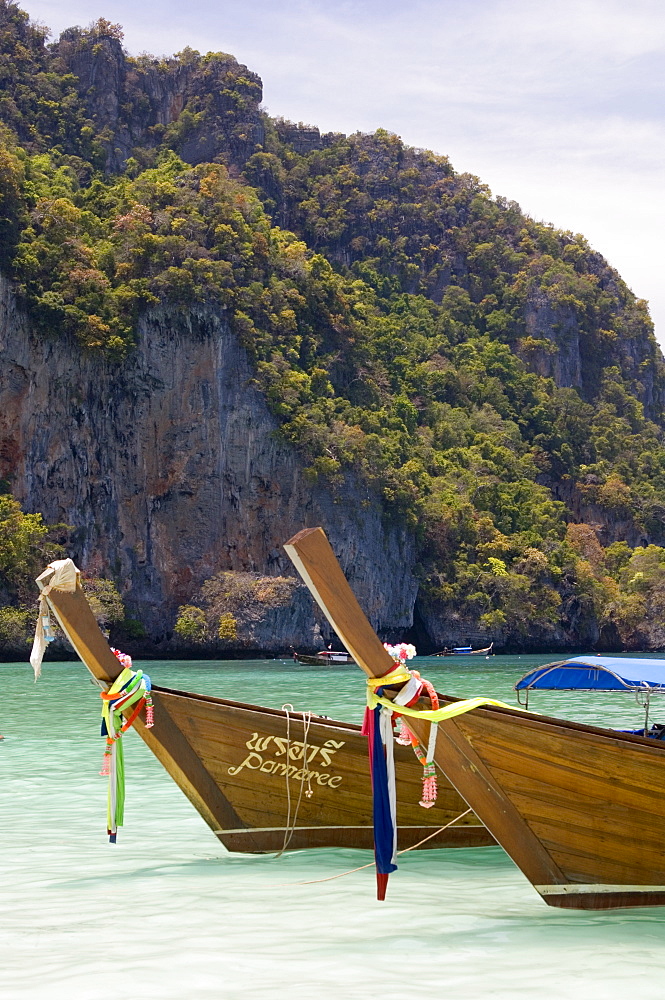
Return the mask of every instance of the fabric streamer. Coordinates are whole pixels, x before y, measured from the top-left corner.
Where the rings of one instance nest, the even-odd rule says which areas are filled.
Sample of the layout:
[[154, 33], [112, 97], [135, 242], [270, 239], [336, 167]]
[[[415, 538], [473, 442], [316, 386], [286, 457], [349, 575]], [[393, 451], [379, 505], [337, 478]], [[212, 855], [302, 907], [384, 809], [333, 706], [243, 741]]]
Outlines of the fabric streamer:
[[[488, 706], [494, 706], [519, 711], [524, 710], [494, 699], [479, 697], [458, 701], [450, 705], [433, 710], [426, 709], [418, 710], [405, 706], [399, 709], [399, 715], [436, 723], [444, 720], [453, 718], [479, 707]], [[388, 699], [383, 698], [378, 692], [371, 691], [368, 695], [368, 699], [372, 702], [371, 706], [373, 709], [377, 705], [384, 705], [391, 708], [394, 703]]]
[[[374, 710], [366, 709], [362, 732], [368, 739], [370, 768], [373, 796], [373, 819], [377, 890], [377, 900], [385, 900], [389, 874], [397, 869], [396, 858], [397, 836], [395, 776], [394, 767], [392, 730], [390, 711], [378, 705]], [[385, 724], [384, 717], [387, 721], [388, 737], [384, 743]]]
[[[467, 699], [439, 708], [438, 696], [431, 683], [406, 667], [405, 660], [413, 657], [416, 652], [413, 646], [402, 644], [396, 647], [383, 644], [395, 661], [395, 666], [384, 677], [367, 677], [367, 702], [362, 733], [368, 737], [370, 768], [372, 785], [375, 858], [377, 885], [377, 899], [385, 900], [389, 874], [396, 870], [397, 833], [393, 722], [396, 717], [400, 723], [398, 742], [412, 745], [423, 766], [423, 793], [420, 805], [427, 809], [435, 804], [437, 794], [436, 781], [436, 766], [434, 760], [438, 723], [485, 705], [512, 708], [503, 702], [486, 698]], [[401, 716], [430, 721], [430, 730], [427, 749], [423, 749]], [[418, 709], [414, 707], [424, 691], [429, 697], [432, 709]], [[393, 700], [384, 697], [384, 687], [403, 685]]]
[[[394, 758], [393, 705], [389, 702], [377, 703], [366, 710], [362, 733], [368, 736], [369, 755], [373, 797], [373, 817], [377, 891], [377, 900], [385, 900], [389, 874], [397, 869], [396, 859], [397, 853], [396, 787]], [[412, 645], [384, 646], [397, 664], [386, 677], [368, 680], [380, 693], [382, 685], [403, 682], [406, 686], [402, 693], [406, 703], [417, 700], [422, 688], [404, 665], [404, 661], [413, 657], [417, 651]]]
[[[123, 824], [125, 796], [125, 778], [124, 757], [121, 737], [136, 720], [145, 706], [147, 728], [154, 726], [154, 713], [149, 676], [140, 670], [133, 671], [131, 657], [111, 648], [123, 669], [108, 690], [100, 692], [103, 703], [101, 734], [107, 738], [101, 775], [109, 777], [107, 813], [107, 828], [110, 842], [115, 843], [117, 838], [117, 828]], [[55, 638], [51, 621], [48, 597], [52, 591], [74, 593], [80, 585], [80, 573], [71, 559], [53, 561], [37, 579], [41, 589], [37, 622], [30, 660], [36, 679], [40, 676], [43, 657], [47, 644]], [[130, 711], [128, 717], [124, 718], [123, 713]]]
[[[399, 716], [397, 726], [397, 742], [403, 745], [411, 745], [417, 758], [423, 767], [423, 792], [419, 805], [424, 808], [430, 808], [435, 805], [438, 794], [434, 756], [437, 734], [437, 723], [431, 722], [427, 748], [425, 751], [416, 736], [407, 725], [405, 719]], [[419, 681], [420, 689], [419, 693], [425, 692], [430, 700], [432, 710], [437, 710], [439, 706], [439, 697], [432, 684], [421, 676], [418, 671], [412, 671], [412, 681]], [[409, 705], [411, 700], [402, 697], [404, 690], [403, 688], [395, 698], [394, 705]]]
[[44, 654], [47, 644], [55, 639], [50, 618], [50, 611], [47, 600], [49, 593], [53, 590], [73, 593], [76, 589], [79, 576], [79, 571], [71, 559], [53, 561], [37, 579], [37, 583], [49, 577], [49, 583], [42, 588], [39, 601], [39, 609], [30, 659], [36, 682], [41, 673], [41, 667]]
[[437, 723], [430, 723], [430, 733], [426, 752], [417, 738], [407, 725], [404, 718], [399, 718], [397, 725], [397, 743], [404, 746], [411, 746], [417, 758], [423, 767], [423, 792], [419, 805], [424, 808], [430, 808], [435, 805], [438, 793], [436, 778], [436, 766], [434, 760], [434, 755], [436, 743]]
[[[117, 842], [117, 828], [123, 825], [125, 796], [125, 777], [124, 754], [121, 737], [135, 721], [144, 707], [146, 708], [146, 727], [151, 728], [154, 724], [150, 677], [141, 670], [133, 671], [131, 657], [111, 649], [124, 668], [108, 690], [100, 692], [102, 700], [102, 715], [101, 734], [106, 737], [103, 766], [100, 775], [109, 777], [107, 805], [107, 830], [111, 844]], [[122, 714], [131, 708], [131, 713], [125, 718]]]

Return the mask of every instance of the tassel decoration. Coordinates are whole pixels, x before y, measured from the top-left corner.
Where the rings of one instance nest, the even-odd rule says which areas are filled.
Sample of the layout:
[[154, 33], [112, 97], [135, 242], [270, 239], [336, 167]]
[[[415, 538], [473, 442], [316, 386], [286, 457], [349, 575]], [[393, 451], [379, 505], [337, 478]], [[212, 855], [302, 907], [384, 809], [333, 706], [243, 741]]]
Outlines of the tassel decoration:
[[412, 746], [412, 735], [403, 717], [399, 717], [397, 720], [396, 729], [397, 732], [396, 741], [398, 745], [407, 746]]
[[[411, 745], [417, 758], [423, 767], [423, 787], [422, 796], [419, 805], [424, 808], [431, 808], [436, 802], [438, 791], [436, 776], [436, 766], [433, 759], [434, 745], [436, 738], [436, 725], [432, 724], [431, 728], [430, 743], [427, 752], [423, 749], [416, 736], [412, 733], [403, 717], [397, 720], [397, 743], [406, 746]], [[438, 698], [435, 691], [433, 695], [428, 691], [434, 707], [438, 707]], [[424, 686], [428, 686], [429, 682], [423, 680]], [[433, 704], [436, 698], [436, 705]]]
[[418, 804], [424, 808], [431, 808], [436, 802], [438, 791], [437, 786], [435, 766], [434, 762], [430, 762], [425, 764], [423, 772], [423, 789], [422, 798]]

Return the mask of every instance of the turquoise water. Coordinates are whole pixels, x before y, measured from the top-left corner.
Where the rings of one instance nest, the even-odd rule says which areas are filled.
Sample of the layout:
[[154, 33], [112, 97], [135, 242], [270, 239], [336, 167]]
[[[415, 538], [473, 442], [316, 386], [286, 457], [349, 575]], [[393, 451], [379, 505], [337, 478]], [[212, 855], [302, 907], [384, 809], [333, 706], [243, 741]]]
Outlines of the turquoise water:
[[[100, 776], [99, 693], [80, 664], [47, 664], [37, 686], [27, 664], [0, 664], [0, 872], [0, 1000], [153, 1000], [364, 1000], [408, 995], [421, 1000], [474, 1000], [498, 998], [622, 1000], [634, 994], [657, 998], [665, 994], [665, 907], [595, 914], [548, 909], [500, 848], [418, 852], [404, 856], [383, 904], [375, 902], [372, 868], [329, 882], [301, 885], [349, 870], [370, 860], [368, 851], [295, 852], [281, 857], [229, 855], [134, 733], [127, 735], [127, 811], [117, 846], [108, 845], [105, 833], [105, 781]], [[285, 661], [247, 662], [161, 662], [144, 664], [156, 683], [277, 707], [285, 703], [351, 721], [360, 721], [364, 682], [356, 667], [308, 668]], [[486, 695], [514, 703], [513, 683], [525, 670], [554, 656], [493, 657], [489, 659], [418, 659], [417, 666], [443, 691], [461, 696]], [[630, 695], [544, 694], [533, 697], [530, 708], [578, 720], [627, 727], [640, 726], [642, 714]], [[652, 711], [654, 721], [665, 721], [665, 711]]]

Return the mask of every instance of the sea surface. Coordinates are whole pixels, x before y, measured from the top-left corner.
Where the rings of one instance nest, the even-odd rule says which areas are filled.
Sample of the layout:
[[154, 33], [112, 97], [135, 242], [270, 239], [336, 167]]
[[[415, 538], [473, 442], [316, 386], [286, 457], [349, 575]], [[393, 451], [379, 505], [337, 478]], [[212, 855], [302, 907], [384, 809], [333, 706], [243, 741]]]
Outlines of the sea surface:
[[[665, 997], [665, 907], [585, 913], [548, 908], [500, 848], [424, 851], [404, 855], [383, 903], [376, 902], [372, 867], [331, 881], [320, 881], [371, 861], [370, 852], [347, 850], [299, 851], [277, 857], [228, 854], [134, 732], [126, 735], [127, 808], [116, 847], [106, 838], [106, 780], [98, 776], [104, 744], [99, 735], [99, 694], [81, 663], [46, 664], [36, 685], [28, 664], [0, 664], [0, 890], [0, 1000], [290, 1000], [475, 1000], [494, 998], [541, 1000], [626, 1000]], [[278, 708], [285, 704], [350, 721], [361, 720], [364, 682], [356, 667], [304, 667], [287, 660], [227, 662], [153, 662], [142, 664], [156, 683]], [[460, 696], [485, 695], [515, 704], [513, 683], [532, 666], [555, 659], [556, 655], [450, 659], [420, 658], [413, 663], [443, 691]], [[629, 728], [640, 726], [643, 714], [630, 694], [532, 694], [531, 709], [582, 721]], [[665, 721], [664, 710], [652, 709], [652, 721]]]

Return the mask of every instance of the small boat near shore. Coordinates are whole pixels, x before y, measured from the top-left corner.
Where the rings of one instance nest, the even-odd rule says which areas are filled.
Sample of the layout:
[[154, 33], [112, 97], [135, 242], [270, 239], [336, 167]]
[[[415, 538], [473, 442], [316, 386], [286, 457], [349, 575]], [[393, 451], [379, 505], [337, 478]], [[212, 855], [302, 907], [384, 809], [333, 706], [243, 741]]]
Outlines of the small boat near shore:
[[490, 655], [493, 648], [493, 642], [487, 647], [479, 649], [474, 649], [470, 646], [461, 647], [445, 648], [442, 651], [432, 654], [436, 656], [459, 656], [463, 655], [474, 656]]
[[[231, 852], [258, 853], [325, 847], [372, 848], [372, 801], [366, 737], [359, 726], [327, 719], [286, 705], [279, 710], [152, 685], [150, 692], [155, 725], [150, 729], [144, 708], [131, 724], [226, 848]], [[423, 841], [426, 848], [487, 846], [496, 842], [447, 781], [440, 782], [438, 800], [433, 808], [421, 808], [423, 770], [410, 747], [395, 746], [397, 787], [399, 792], [398, 839], [400, 848], [410, 848]], [[79, 657], [105, 693], [124, 669], [102, 634], [80, 585], [75, 565], [66, 559], [74, 586], [70, 592], [52, 585], [54, 573], [51, 567], [37, 579], [42, 595]]]
[[293, 657], [294, 661], [307, 665], [326, 665], [349, 664], [356, 665], [355, 660], [345, 651], [341, 651], [323, 650], [315, 654], [307, 654], [298, 652], [293, 650]]
[[[505, 706], [487, 705], [485, 698], [466, 701], [438, 695], [439, 706], [453, 711], [437, 719], [432, 754], [437, 766], [484, 823], [548, 905], [565, 908], [596, 909], [665, 905], [665, 853], [662, 846], [665, 827], [665, 744], [662, 740], [568, 721]], [[333, 628], [371, 682], [393, 673], [394, 665], [358, 604], [321, 528], [301, 530], [284, 547]], [[416, 718], [419, 708], [435, 715], [430, 696], [409, 703], [414, 711], [407, 723], [423, 747], [432, 737], [435, 723]], [[382, 686], [389, 703], [409, 686], [403, 682]], [[630, 673], [628, 679], [647, 677]]]

